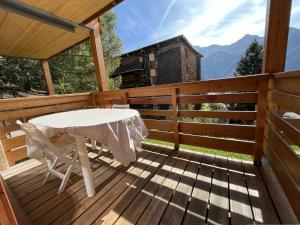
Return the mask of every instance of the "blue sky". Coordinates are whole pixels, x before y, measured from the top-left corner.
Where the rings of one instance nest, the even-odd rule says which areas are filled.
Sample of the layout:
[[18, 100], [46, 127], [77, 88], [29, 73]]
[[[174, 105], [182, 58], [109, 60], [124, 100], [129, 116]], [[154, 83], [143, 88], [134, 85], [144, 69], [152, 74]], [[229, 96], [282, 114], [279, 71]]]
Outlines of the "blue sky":
[[[177, 35], [184, 34], [193, 45], [207, 46], [213, 44], [230, 44], [238, 40], [246, 34], [254, 34], [264, 36], [265, 19], [267, 0], [125, 0], [114, 9], [118, 19], [118, 25], [117, 32], [123, 43], [123, 52], [127, 52]], [[295, 27], [300, 28], [300, 5], [295, 5], [298, 0], [294, 0], [292, 10], [291, 21], [290, 25]]]

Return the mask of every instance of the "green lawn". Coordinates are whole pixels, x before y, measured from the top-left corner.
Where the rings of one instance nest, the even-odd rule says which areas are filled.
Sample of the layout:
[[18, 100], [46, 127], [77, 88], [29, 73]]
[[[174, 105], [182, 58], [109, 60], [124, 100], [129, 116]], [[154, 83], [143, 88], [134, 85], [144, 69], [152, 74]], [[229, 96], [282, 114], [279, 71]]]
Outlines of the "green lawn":
[[300, 147], [295, 145], [292, 145], [291, 147], [295, 152], [300, 153]]
[[[180, 144], [180, 149], [182, 150], [195, 151], [205, 153], [217, 155], [234, 158], [244, 160], [251, 161], [252, 159], [252, 157], [248, 155], [235, 153], [223, 151], [212, 149], [202, 147], [198, 147], [187, 145]], [[154, 144], [156, 144], [169, 147], [174, 147], [174, 145], [173, 143], [156, 140], [146, 138], [145, 143]]]

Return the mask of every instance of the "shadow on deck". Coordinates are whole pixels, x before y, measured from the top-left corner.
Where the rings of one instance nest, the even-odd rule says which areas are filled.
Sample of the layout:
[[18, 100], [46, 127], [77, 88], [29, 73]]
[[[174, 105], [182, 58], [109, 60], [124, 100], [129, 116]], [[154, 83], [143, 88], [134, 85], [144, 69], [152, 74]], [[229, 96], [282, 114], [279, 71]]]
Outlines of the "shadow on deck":
[[[270, 199], [258, 169], [248, 162], [214, 156], [195, 154], [184, 152], [176, 152], [160, 147], [146, 145], [144, 151], [139, 154], [137, 162], [126, 168], [112, 160], [112, 155], [108, 152], [103, 152], [99, 155], [92, 152], [89, 153], [94, 174], [96, 189], [96, 195], [92, 198], [87, 198], [83, 180], [79, 171], [74, 171], [64, 193], [57, 195], [60, 180], [55, 178], [46, 184], [42, 185], [47, 169], [44, 164], [38, 165], [36, 161], [29, 160], [4, 172], [3, 177], [33, 224], [125, 224], [246, 224], [261, 223], [274, 224], [279, 223], [279, 219]], [[60, 166], [61, 171], [67, 168]]]

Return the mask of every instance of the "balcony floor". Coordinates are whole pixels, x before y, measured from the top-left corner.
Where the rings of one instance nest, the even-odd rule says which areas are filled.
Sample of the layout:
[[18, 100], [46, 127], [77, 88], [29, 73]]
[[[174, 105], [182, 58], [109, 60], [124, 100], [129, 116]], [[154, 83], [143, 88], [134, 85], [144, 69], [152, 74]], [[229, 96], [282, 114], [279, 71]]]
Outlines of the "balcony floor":
[[[170, 151], [156, 146], [145, 146], [145, 150], [139, 154], [137, 162], [126, 168], [113, 161], [110, 152], [102, 152], [99, 157], [91, 151], [90, 155], [96, 188], [96, 195], [92, 198], [87, 198], [83, 181], [79, 171], [75, 171], [64, 193], [57, 195], [60, 180], [55, 178], [44, 185], [41, 185], [47, 170], [44, 164], [38, 166], [37, 161], [29, 160], [2, 173], [5, 180], [33, 224], [109, 224], [192, 224], [247, 224], [260, 223], [275, 224], [280, 222], [270, 199], [259, 171], [255, 166], [247, 162], [212, 156]], [[60, 166], [61, 171], [66, 168], [64, 166]]]

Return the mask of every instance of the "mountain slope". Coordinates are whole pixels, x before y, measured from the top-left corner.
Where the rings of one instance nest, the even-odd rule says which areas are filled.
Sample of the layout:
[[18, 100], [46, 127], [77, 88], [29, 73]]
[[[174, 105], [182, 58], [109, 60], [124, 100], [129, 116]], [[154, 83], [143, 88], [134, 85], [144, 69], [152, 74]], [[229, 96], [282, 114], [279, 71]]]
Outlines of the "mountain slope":
[[[256, 38], [259, 43], [263, 43], [264, 39], [265, 38], [254, 35], [250, 35], [248, 34], [236, 42], [229, 45], [212, 45], [207, 47], [193, 46], [204, 56], [202, 59], [202, 79], [214, 79], [224, 77], [232, 76], [235, 70], [237, 63], [251, 42]], [[300, 29], [290, 28], [287, 55], [286, 66], [286, 70], [293, 70], [300, 69]]]

